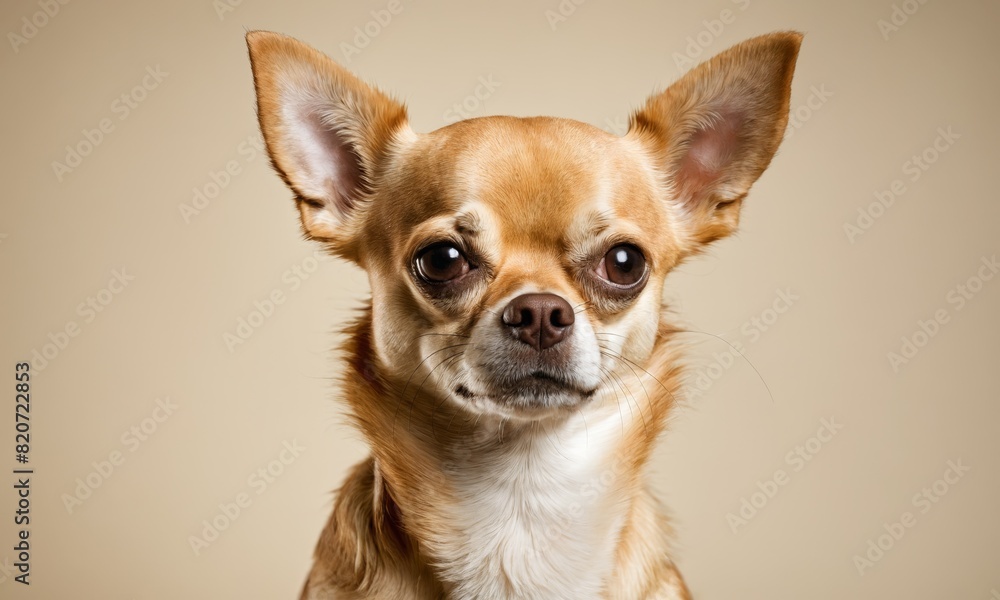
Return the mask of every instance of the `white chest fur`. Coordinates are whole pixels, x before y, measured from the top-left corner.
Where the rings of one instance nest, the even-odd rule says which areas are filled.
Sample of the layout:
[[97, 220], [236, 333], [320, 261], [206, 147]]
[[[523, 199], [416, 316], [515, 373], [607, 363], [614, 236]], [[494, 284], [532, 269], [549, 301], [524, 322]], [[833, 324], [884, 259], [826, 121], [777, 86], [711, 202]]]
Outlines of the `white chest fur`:
[[439, 550], [445, 578], [455, 584], [454, 597], [471, 600], [533, 598], [585, 600], [598, 597], [613, 567], [615, 547], [629, 507], [624, 489], [628, 475], [624, 464], [616, 454], [622, 443], [621, 417], [615, 412], [600, 416], [588, 415], [586, 423], [579, 417], [548, 431], [523, 432], [508, 441], [490, 444], [487, 450], [475, 453], [450, 475], [460, 494], [456, 505], [447, 508], [452, 523], [465, 533], [459, 540], [445, 540]]

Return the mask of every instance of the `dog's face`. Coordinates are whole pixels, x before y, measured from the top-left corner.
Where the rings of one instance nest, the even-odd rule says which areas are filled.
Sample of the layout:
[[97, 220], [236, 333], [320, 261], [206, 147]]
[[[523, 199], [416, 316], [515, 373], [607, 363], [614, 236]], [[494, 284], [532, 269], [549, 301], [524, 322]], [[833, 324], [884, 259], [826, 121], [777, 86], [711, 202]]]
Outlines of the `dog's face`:
[[373, 349], [383, 375], [415, 395], [417, 388], [476, 413], [532, 420], [576, 409], [618, 384], [622, 373], [634, 373], [652, 353], [660, 316], [663, 280], [678, 262], [735, 229], [743, 197], [768, 164], [784, 133], [792, 71], [800, 39], [797, 34], [773, 34], [745, 42], [696, 69], [633, 115], [629, 133], [621, 138], [576, 121], [548, 118], [489, 117], [459, 122], [427, 134], [416, 134], [408, 127], [404, 108], [310, 47], [276, 34], [254, 32], [248, 35], [262, 129], [275, 167], [296, 194], [305, 233], [368, 270], [373, 294]]
[[649, 350], [658, 319], [660, 281], [679, 256], [673, 221], [656, 191], [660, 181], [640, 145], [573, 121], [549, 119], [488, 118], [462, 122], [411, 140], [393, 160], [362, 227], [361, 238], [378, 242], [359, 245], [360, 258], [372, 275], [377, 350], [392, 371], [409, 375], [415, 367], [414, 359], [428, 358], [420, 382], [479, 411], [500, 412], [507, 416], [536, 416], [589, 401], [617, 364], [625, 342], [636, 359]]

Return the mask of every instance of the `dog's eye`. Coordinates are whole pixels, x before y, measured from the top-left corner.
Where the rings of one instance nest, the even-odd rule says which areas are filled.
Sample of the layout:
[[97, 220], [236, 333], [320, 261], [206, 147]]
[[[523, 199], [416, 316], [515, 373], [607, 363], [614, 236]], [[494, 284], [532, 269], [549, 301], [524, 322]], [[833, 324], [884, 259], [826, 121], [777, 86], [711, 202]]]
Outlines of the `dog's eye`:
[[606, 254], [597, 269], [598, 275], [611, 283], [621, 286], [632, 286], [641, 280], [645, 274], [646, 264], [644, 256], [636, 247], [629, 245], [619, 245], [610, 249]]
[[419, 275], [426, 281], [432, 283], [445, 283], [460, 278], [470, 270], [470, 264], [460, 250], [453, 245], [445, 243], [431, 246], [421, 251], [417, 256], [416, 263]]

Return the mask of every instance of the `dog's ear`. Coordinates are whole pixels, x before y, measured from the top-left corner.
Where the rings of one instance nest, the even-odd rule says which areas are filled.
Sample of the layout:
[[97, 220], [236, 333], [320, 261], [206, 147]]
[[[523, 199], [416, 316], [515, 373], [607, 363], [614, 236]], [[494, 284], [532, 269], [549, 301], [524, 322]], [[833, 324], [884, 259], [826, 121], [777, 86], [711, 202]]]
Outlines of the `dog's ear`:
[[357, 261], [355, 238], [359, 227], [359, 218], [388, 154], [412, 135], [404, 106], [359, 79], [322, 53], [290, 37], [263, 31], [252, 31], [246, 35], [256, 91], [258, 118], [272, 164], [295, 194], [304, 231], [311, 238], [325, 242], [339, 255]]
[[663, 92], [649, 98], [644, 106], [631, 117], [628, 136], [638, 138], [651, 152], [668, 185], [671, 205], [684, 236], [688, 252], [696, 252], [702, 245], [732, 233], [737, 227], [742, 199], [769, 164], [783, 137], [787, 123], [792, 75], [802, 36], [794, 32], [780, 32], [753, 38], [734, 46], [695, 68]]

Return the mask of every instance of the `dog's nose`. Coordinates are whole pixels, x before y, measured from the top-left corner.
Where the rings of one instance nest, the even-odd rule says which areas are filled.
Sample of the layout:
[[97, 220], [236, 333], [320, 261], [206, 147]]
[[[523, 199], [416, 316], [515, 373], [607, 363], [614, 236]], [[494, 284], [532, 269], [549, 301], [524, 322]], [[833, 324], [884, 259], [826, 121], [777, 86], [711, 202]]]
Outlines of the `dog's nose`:
[[524, 294], [513, 299], [503, 311], [501, 319], [504, 325], [511, 329], [517, 339], [539, 351], [550, 348], [569, 336], [575, 319], [573, 309], [567, 301], [558, 295], [547, 293], [537, 293], [533, 294]]

